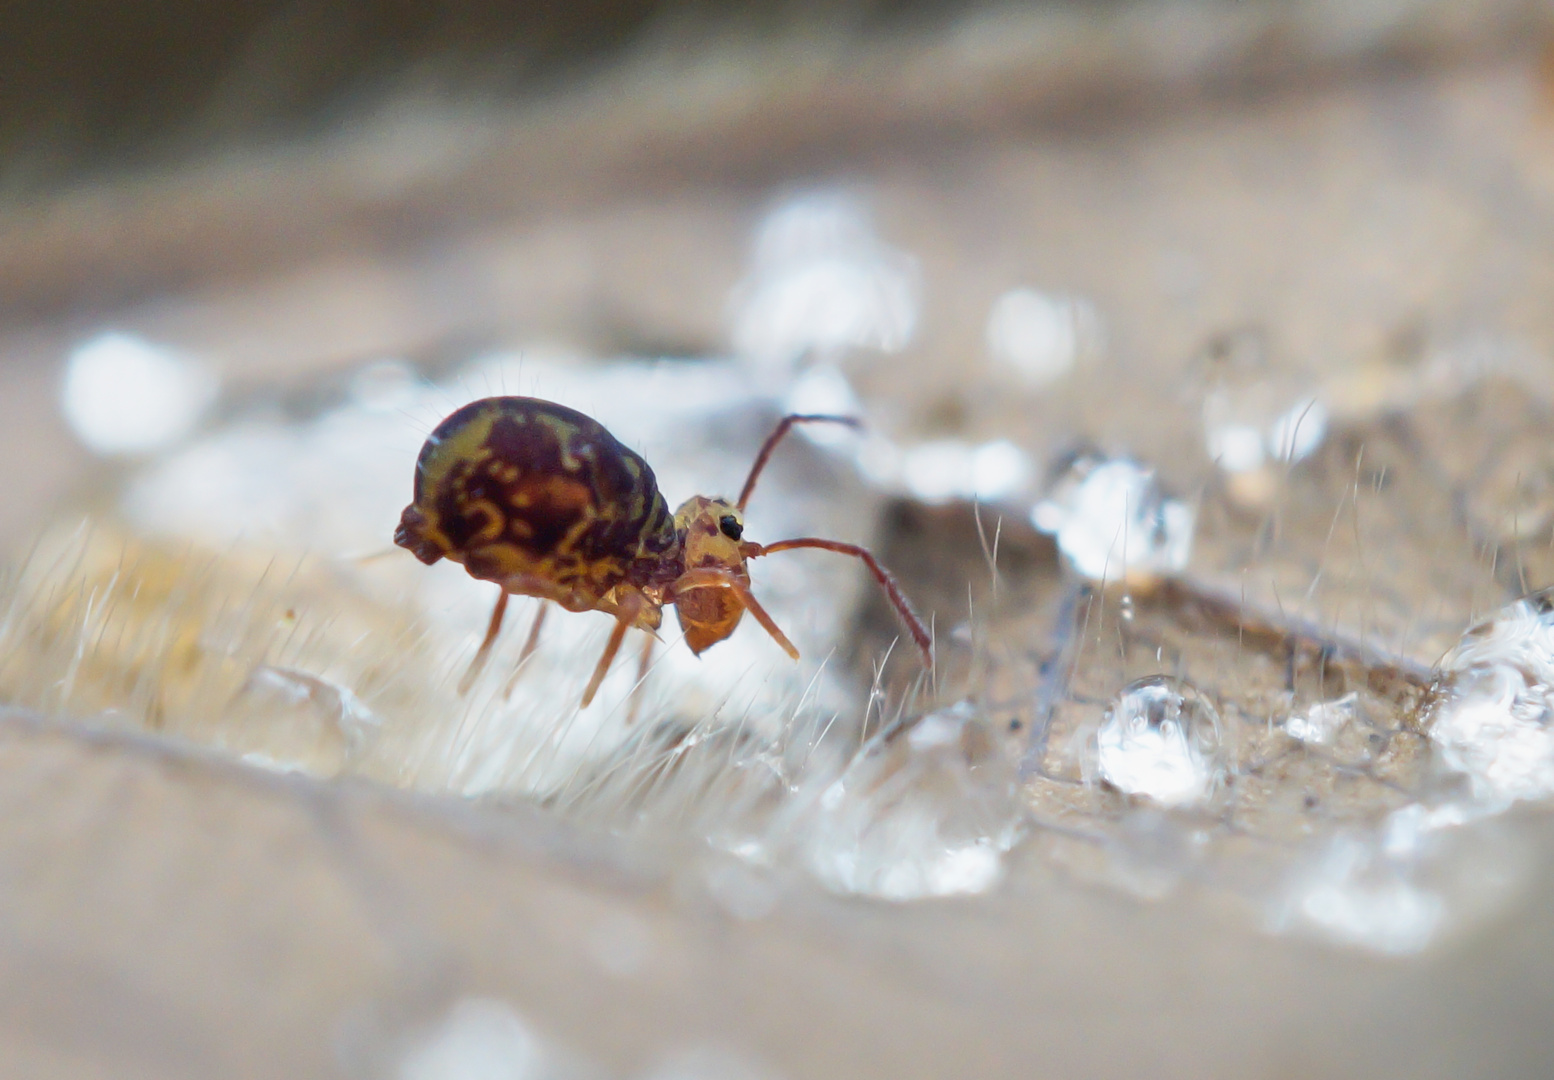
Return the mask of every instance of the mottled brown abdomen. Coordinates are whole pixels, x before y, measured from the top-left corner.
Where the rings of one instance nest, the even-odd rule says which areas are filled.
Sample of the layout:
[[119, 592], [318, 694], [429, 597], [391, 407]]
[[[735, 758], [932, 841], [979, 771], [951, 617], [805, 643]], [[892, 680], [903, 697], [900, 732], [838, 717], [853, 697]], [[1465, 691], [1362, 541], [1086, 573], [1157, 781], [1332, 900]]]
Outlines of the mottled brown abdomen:
[[473, 576], [499, 582], [519, 576], [537, 577], [597, 598], [625, 579], [642, 585], [678, 548], [674, 523], [647, 462], [616, 440], [603, 426], [580, 412], [536, 398], [494, 397], [473, 402], [448, 416], [429, 437], [418, 458], [413, 503], [405, 509], [394, 540], [429, 564], [444, 556], [463, 562]]

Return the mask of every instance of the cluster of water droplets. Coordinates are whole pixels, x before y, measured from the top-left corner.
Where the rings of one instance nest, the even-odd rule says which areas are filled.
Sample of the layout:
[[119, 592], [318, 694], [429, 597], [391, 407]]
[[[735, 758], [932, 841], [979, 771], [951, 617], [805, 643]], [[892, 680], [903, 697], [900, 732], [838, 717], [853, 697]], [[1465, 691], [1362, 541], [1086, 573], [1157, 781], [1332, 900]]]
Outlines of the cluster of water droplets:
[[[1544, 802], [1554, 795], [1554, 607], [1546, 590], [1513, 602], [1469, 630], [1441, 663], [1421, 721], [1435, 750], [1439, 776], [1415, 801], [1388, 814], [1374, 831], [1346, 830], [1330, 840], [1294, 878], [1284, 903], [1271, 911], [1275, 928], [1305, 927], [1335, 940], [1383, 952], [1405, 954], [1419, 951], [1477, 914], [1491, 911], [1518, 887], [1527, 862], [1512, 836], [1493, 821], [1516, 802]], [[1300, 732], [1328, 730], [1326, 716], [1301, 719]]]
[[862, 747], [843, 773], [820, 791], [804, 833], [802, 857], [822, 884], [838, 892], [895, 900], [985, 892], [1002, 878], [1004, 856], [1023, 834], [1024, 816], [1016, 796], [1015, 774], [996, 733], [971, 702], [960, 702], [919, 717], [914, 724], [881, 732]]
[[1554, 794], [1554, 593], [1545, 591], [1515, 602], [1469, 631], [1442, 663], [1437, 700], [1429, 720], [1429, 732], [1447, 766], [1469, 777], [1475, 798], [1489, 803], [1545, 799]]
[[[880, 237], [861, 199], [822, 191], [777, 202], [757, 228], [745, 276], [730, 298], [732, 356], [689, 364], [504, 354], [481, 356], [436, 385], [397, 359], [363, 366], [332, 405], [303, 420], [256, 412], [200, 435], [218, 383], [199, 361], [121, 334], [106, 334], [77, 348], [68, 367], [61, 406], [83, 442], [104, 454], [160, 454], [130, 476], [118, 508], [136, 534], [216, 548], [256, 541], [337, 553], [374, 552], [392, 531], [425, 431], [460, 402], [490, 393], [534, 393], [592, 413], [648, 458], [671, 493], [735, 491], [747, 463], [718, 452], [720, 425], [745, 431], [781, 412], [865, 414], [855, 375], [908, 349], [920, 329], [921, 291], [917, 261]], [[700, 777], [722, 800], [723, 822], [706, 823], [706, 837], [734, 858], [717, 864], [708, 887], [738, 917], [762, 917], [776, 901], [767, 875], [794, 864], [835, 893], [894, 901], [987, 892], [1003, 878], [1011, 849], [1033, 830], [1031, 778], [1014, 770], [1003, 731], [970, 699], [886, 723], [852, 752], [786, 756], [804, 737], [822, 743], [832, 725], [856, 738], [861, 693], [824, 663], [797, 672], [755, 631], [721, 644], [715, 663], [664, 649], [641, 688], [632, 663], [618, 663], [590, 714], [576, 714], [575, 696], [607, 629], [602, 620], [555, 618], [520, 680], [502, 668], [518, 647], [510, 640], [466, 702], [439, 685], [407, 710], [454, 719], [420, 740], [402, 782], [468, 794], [527, 791], [576, 809], [592, 800], [626, 816], [679, 813], [661, 793]], [[1422, 724], [1438, 759], [1440, 782], [1375, 822], [1321, 834], [1270, 905], [1270, 924], [1395, 954], [1423, 949], [1479, 894], [1436, 879], [1462, 834], [1513, 803], [1554, 797], [1554, 603], [1544, 593], [1516, 602], [1467, 633], [1441, 665]], [[1197, 501], [1171, 493], [1150, 463], [1121, 454], [1078, 453], [1049, 472], [1015, 439], [909, 435], [886, 424], [865, 430], [809, 426], [799, 435], [857, 470], [857, 500], [901, 494], [931, 505], [972, 499], [1016, 510], [1056, 543], [1069, 583], [1143, 592], [1189, 570], [1198, 522]], [[1118, 828], [1114, 850], [1157, 848], [1182, 861], [1180, 820], [1213, 821], [1238, 778], [1242, 717], [1178, 674], [1156, 674], [1107, 689], [1081, 736], [1077, 785], [1101, 807], [1091, 821]], [[217, 743], [255, 763], [331, 775], [354, 769], [402, 734], [405, 702], [358, 692], [364, 671], [241, 643], [212, 663], [232, 669]], [[1330, 416], [1321, 388], [1269, 371], [1252, 337], [1227, 344], [1201, 396], [1202, 444], [1235, 501], [1263, 501], [1272, 472], [1310, 457], [1326, 438]], [[1097, 309], [1079, 295], [1018, 284], [993, 299], [985, 326], [986, 378], [1003, 393], [1037, 401], [1105, 350]], [[404, 562], [388, 571], [336, 568], [375, 595], [411, 593], [430, 631], [412, 644], [453, 672], [478, 640], [491, 596], [453, 565], [427, 569]], [[811, 655], [833, 648], [853, 596], [846, 568], [817, 588], [812, 564], [762, 563], [763, 598]], [[1267, 724], [1305, 752], [1335, 756], [1365, 720], [1359, 693], [1294, 704]], [[529, 1065], [513, 1075], [547, 1075], [535, 1043], [495, 1010], [477, 1002], [448, 1020]], [[809, 532], [815, 505], [798, 485], [761, 504], [762, 525], [774, 534]], [[402, 1075], [432, 1075], [459, 1037], [406, 1050]], [[79, 613], [81, 633], [106, 639], [111, 620], [88, 603]], [[92, 602], [118, 602], [111, 585]]]
[[878, 239], [863, 201], [840, 191], [817, 191], [782, 201], [769, 212], [757, 229], [747, 275], [731, 296], [734, 350], [760, 370], [784, 377], [809, 353], [832, 358], [856, 348], [896, 353], [909, 343], [917, 327], [920, 285], [916, 260]]

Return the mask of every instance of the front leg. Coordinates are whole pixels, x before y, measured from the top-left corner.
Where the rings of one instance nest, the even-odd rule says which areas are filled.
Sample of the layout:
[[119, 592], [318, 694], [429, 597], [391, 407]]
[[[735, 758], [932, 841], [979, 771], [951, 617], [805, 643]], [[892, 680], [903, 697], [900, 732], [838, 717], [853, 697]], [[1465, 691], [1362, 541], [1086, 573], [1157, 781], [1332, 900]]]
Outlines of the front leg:
[[654, 606], [652, 601], [635, 589], [623, 590], [613, 606], [616, 623], [604, 651], [584, 692], [581, 707], [586, 708], [593, 700], [619, 649], [627, 630], [638, 623], [644, 616], [653, 621], [649, 611]]

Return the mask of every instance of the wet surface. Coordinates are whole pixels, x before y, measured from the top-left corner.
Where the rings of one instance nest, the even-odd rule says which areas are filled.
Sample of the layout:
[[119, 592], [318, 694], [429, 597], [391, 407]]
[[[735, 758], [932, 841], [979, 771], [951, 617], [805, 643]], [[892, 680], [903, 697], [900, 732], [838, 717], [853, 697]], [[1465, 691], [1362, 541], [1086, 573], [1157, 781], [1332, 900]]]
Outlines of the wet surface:
[[[8, 536], [37, 535], [5, 581], [0, 677], [13, 799], [32, 808], [7, 845], [13, 949], [47, 984], [72, 933], [112, 1018], [96, 1060], [128, 1060], [134, 1016], [226, 989], [146, 1060], [146, 1074], [273, 1072], [231, 1032], [234, 1016], [295, 1047], [295, 1072], [415, 1076], [495, 1062], [492, 1075], [1020, 1075], [1039, 1062], [1067, 1075], [1278, 1075], [1364, 1060], [1376, 1075], [1522, 1075], [1544, 1058], [1550, 930], [1536, 898], [1548, 871], [1553, 714], [1546, 606], [1554, 533], [1548, 466], [1550, 154], [1540, 67], [1516, 58], [1364, 79], [1071, 130], [994, 134], [952, 148], [914, 145], [827, 171], [572, 204], [420, 248], [11, 329]], [[646, 668], [623, 657], [588, 711], [576, 699], [609, 630], [604, 616], [552, 613], [534, 655], [523, 656], [528, 601], [467, 695], [458, 686], [494, 599], [492, 587], [387, 549], [421, 440], [457, 405], [489, 393], [537, 393], [592, 414], [653, 466], [668, 500], [735, 492], [762, 437], [786, 410], [861, 413], [866, 431], [806, 429], [786, 443], [748, 511], [749, 538], [819, 535], [872, 545], [934, 628], [935, 668], [921, 671], [889, 603], [855, 562], [827, 552], [784, 553], [752, 564], [753, 588], [803, 653], [796, 666], [753, 624], [697, 659], [669, 632]], [[30, 1007], [63, 1046], [84, 1023], [64, 994]], [[251, 972], [310, 989], [285, 1005], [258, 1001]], [[18, 1062], [56, 1061], [47, 1041], [17, 1045]], [[40, 866], [38, 850], [117, 853]]]

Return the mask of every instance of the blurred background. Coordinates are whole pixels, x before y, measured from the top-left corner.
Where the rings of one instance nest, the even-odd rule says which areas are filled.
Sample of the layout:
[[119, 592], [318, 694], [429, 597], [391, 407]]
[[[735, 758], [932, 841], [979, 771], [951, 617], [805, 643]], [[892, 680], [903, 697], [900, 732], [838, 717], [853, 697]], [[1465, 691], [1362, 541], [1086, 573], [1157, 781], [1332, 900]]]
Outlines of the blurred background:
[[[628, 1077], [679, 1080], [839, 1076], [1541, 1076], [1554, 1058], [1554, 919], [1542, 898], [1554, 880], [1554, 631], [1544, 590], [1554, 577], [1554, 7], [1532, 0], [597, 3], [542, 6], [275, 3], [12, 6], [0, 56], [0, 796], [0, 1069], [14, 1076]], [[609, 626], [602, 616], [551, 616], [539, 652], [521, 659], [528, 600], [470, 694], [457, 690], [495, 596], [447, 563], [428, 569], [389, 545], [422, 440], [458, 404], [492, 393], [539, 394], [594, 414], [653, 465], [668, 500], [737, 491], [759, 442], [786, 411], [859, 414], [864, 433], [812, 431], [785, 443], [749, 509], [749, 536], [826, 535], [876, 548], [935, 630], [935, 670], [915, 667], [890, 608], [850, 561], [809, 552], [754, 563], [754, 587], [805, 653], [795, 667], [753, 626], [695, 661], [672, 626], [642, 679], [631, 647], [590, 711], [575, 704]]]

